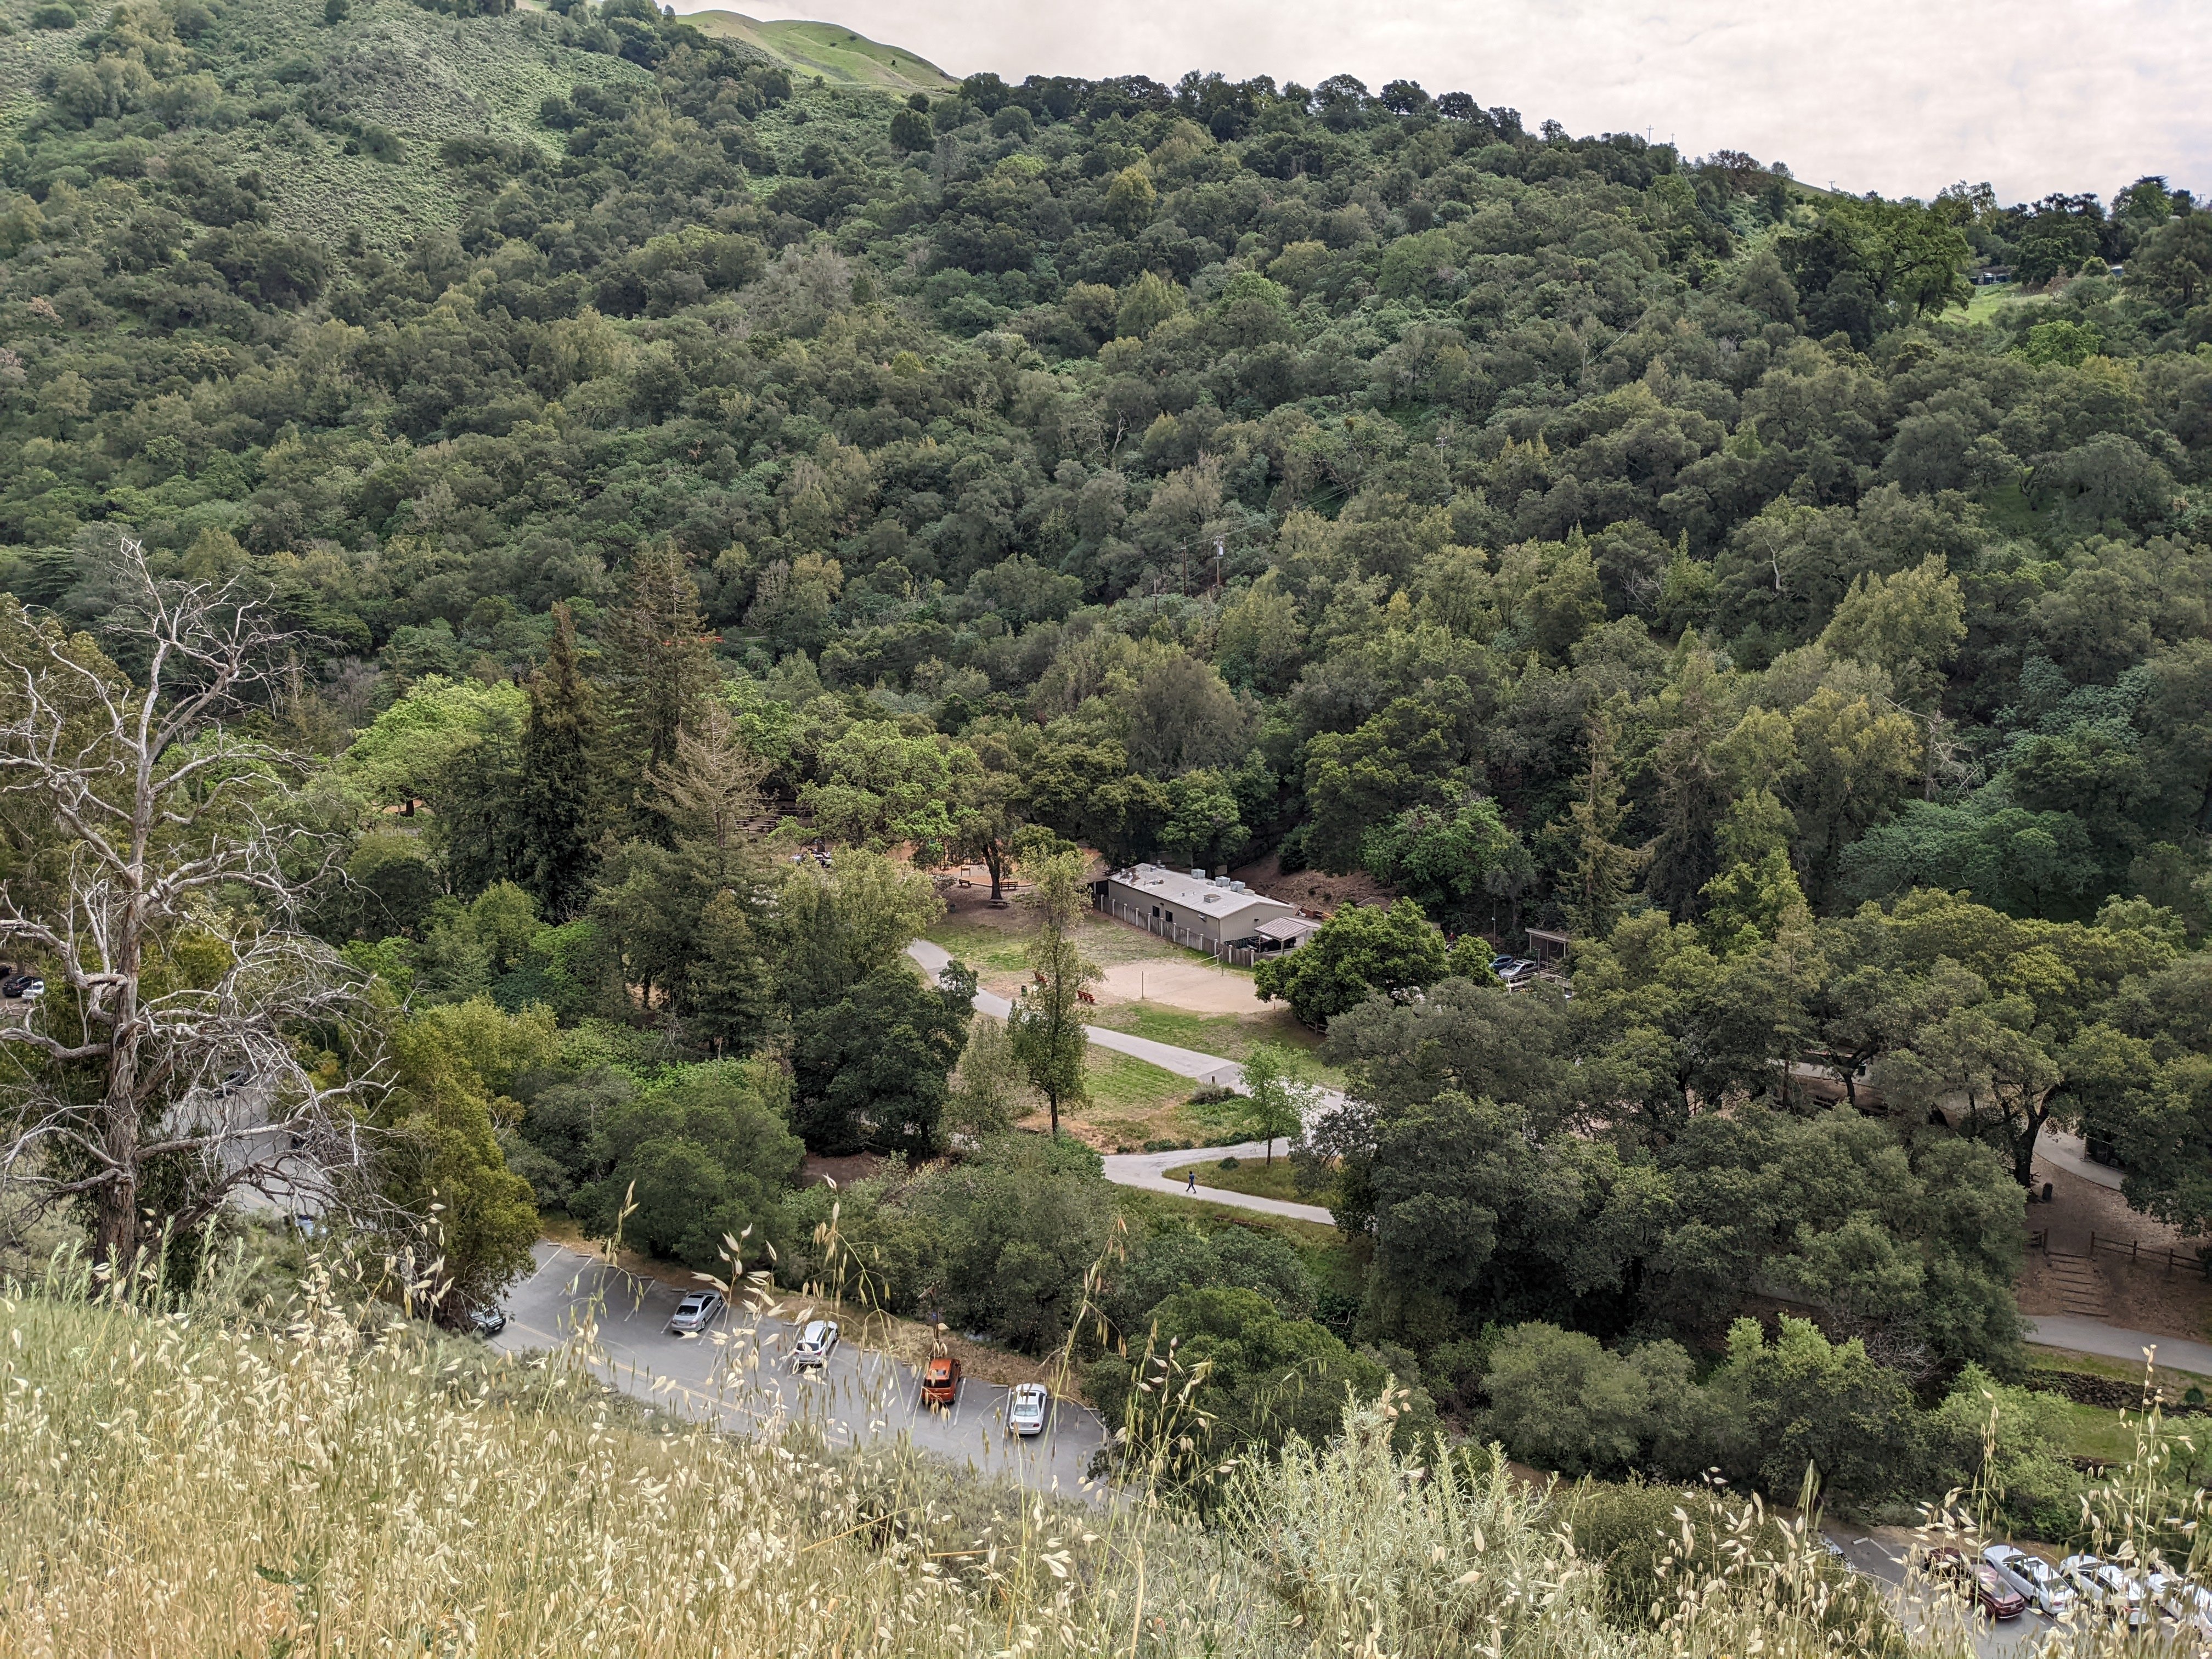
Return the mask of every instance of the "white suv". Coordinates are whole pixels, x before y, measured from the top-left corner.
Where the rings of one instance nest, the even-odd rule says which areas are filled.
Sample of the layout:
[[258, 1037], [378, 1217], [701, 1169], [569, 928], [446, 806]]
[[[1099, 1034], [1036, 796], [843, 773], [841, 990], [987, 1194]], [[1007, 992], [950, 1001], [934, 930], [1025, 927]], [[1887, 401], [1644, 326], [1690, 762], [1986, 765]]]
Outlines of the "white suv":
[[2037, 1610], [2055, 1619], [2073, 1607], [2077, 1595], [2053, 1564], [2008, 1545], [1991, 1545], [1984, 1551], [1984, 1560], [2007, 1576]]
[[1016, 1386], [1012, 1393], [1008, 1412], [1008, 1424], [1018, 1436], [1027, 1437], [1040, 1434], [1045, 1426], [1048, 1404], [1048, 1392], [1042, 1383], [1026, 1383]]
[[839, 1328], [834, 1321], [815, 1320], [805, 1327], [793, 1351], [791, 1364], [795, 1370], [821, 1367], [835, 1351], [839, 1341]]

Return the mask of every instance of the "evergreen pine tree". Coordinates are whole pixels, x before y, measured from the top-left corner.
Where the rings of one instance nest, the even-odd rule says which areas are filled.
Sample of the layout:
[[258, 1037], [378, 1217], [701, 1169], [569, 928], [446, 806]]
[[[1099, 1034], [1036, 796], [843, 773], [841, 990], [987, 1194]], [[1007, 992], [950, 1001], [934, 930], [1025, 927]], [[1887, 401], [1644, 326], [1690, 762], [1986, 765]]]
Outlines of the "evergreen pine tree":
[[558, 921], [576, 914], [583, 906], [594, 860], [602, 797], [594, 763], [600, 728], [595, 690], [583, 673], [572, 616], [565, 605], [555, 605], [555, 637], [546, 663], [528, 685], [529, 708], [522, 740], [520, 777], [515, 811], [520, 884], [537, 899], [543, 915]]
[[1662, 717], [1669, 727], [1652, 752], [1652, 768], [1659, 784], [1656, 804], [1659, 831], [1651, 846], [1646, 891], [1677, 921], [1694, 920], [1701, 908], [1701, 892], [1722, 869], [1717, 833], [1728, 804], [1728, 783], [1721, 763], [1721, 744], [1726, 734], [1726, 712], [1712, 653], [1691, 635], [1686, 638], [1675, 680], [1660, 696]]
[[1080, 999], [1085, 988], [1100, 978], [1100, 970], [1082, 954], [1073, 935], [1084, 903], [1084, 855], [1073, 852], [1049, 855], [1034, 862], [1032, 899], [1041, 912], [1042, 927], [1028, 954], [1036, 982], [1023, 988], [1006, 1019], [1012, 1046], [1032, 1086], [1048, 1103], [1051, 1134], [1057, 1139], [1062, 1108], [1082, 1106], [1088, 1099], [1085, 1066], [1088, 1036], [1081, 1018]]
[[1629, 890], [1646, 855], [1615, 841], [1626, 815], [1614, 736], [1610, 721], [1603, 713], [1592, 714], [1588, 738], [1589, 762], [1579, 798], [1571, 805], [1568, 838], [1575, 851], [1572, 863], [1563, 874], [1562, 893], [1571, 927], [1579, 937], [1600, 940], [1608, 936], [1622, 912]]
[[647, 783], [648, 775], [676, 759], [679, 731], [696, 729], [714, 678], [710, 632], [700, 607], [697, 586], [679, 550], [666, 543], [639, 549], [626, 584], [626, 599], [607, 618], [608, 678], [620, 708], [608, 736], [607, 775], [616, 781], [620, 804], [635, 816], [634, 830], [665, 840], [668, 828], [659, 791]]

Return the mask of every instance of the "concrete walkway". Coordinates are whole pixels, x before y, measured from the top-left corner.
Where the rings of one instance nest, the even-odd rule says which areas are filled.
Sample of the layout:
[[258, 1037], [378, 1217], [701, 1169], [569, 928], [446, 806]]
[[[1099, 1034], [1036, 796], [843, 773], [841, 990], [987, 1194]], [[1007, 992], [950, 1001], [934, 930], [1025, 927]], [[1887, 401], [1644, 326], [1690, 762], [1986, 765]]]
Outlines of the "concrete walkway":
[[2092, 1162], [2086, 1157], [2086, 1148], [2081, 1138], [2059, 1129], [2046, 1127], [2039, 1138], [2035, 1154], [2037, 1160], [2047, 1162], [2053, 1166], [2112, 1190], [2121, 1190], [2124, 1177], [2120, 1170]]
[[[1186, 1151], [1106, 1155], [1103, 1163], [1108, 1181], [1138, 1189], [1170, 1194], [1324, 1225], [1334, 1225], [1334, 1218], [1328, 1208], [1200, 1185], [1194, 1194], [1188, 1190], [1184, 1180], [1169, 1176], [1167, 1170], [1234, 1156], [1241, 1162], [1264, 1161], [1267, 1149], [1264, 1143], [1252, 1142], [1233, 1146]], [[1282, 1153], [1282, 1143], [1277, 1142], [1278, 1155]]]
[[[1102, 1048], [1129, 1055], [1195, 1082], [1236, 1089], [1243, 1088], [1242, 1066], [1229, 1059], [1159, 1042], [1104, 1027], [1085, 1026], [1088, 1040]], [[1155, 1192], [1182, 1192], [1184, 1183], [1166, 1178], [1166, 1169], [1234, 1155], [1242, 1159], [1265, 1157], [1266, 1148], [1261, 1142], [1239, 1146], [1194, 1149], [1180, 1152], [1108, 1155], [1103, 1158], [1106, 1178], [1115, 1184]], [[1331, 1225], [1334, 1218], [1327, 1208], [1200, 1186], [1200, 1195], [1213, 1203]], [[908, 946], [908, 954], [933, 981], [951, 959], [949, 951], [929, 941], [917, 939]], [[1006, 998], [979, 990], [972, 1001], [976, 1011], [1005, 1018], [1012, 1006]], [[1325, 1111], [1342, 1103], [1342, 1096], [1335, 1091], [1319, 1091], [1319, 1108]]]
[[2142, 1363], [2145, 1348], [2154, 1348], [2157, 1364], [2212, 1377], [2212, 1345], [2119, 1328], [2099, 1320], [2068, 1316], [2032, 1316], [2027, 1322], [2026, 1340], [2031, 1344], [2136, 1363]]

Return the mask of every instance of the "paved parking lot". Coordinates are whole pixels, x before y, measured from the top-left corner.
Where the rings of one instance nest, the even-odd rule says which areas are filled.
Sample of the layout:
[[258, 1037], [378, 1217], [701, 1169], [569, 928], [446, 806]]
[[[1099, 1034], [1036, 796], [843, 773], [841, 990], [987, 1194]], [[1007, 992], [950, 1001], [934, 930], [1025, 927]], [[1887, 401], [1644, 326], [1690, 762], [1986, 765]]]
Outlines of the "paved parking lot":
[[1830, 1525], [1824, 1529], [1854, 1570], [1881, 1584], [1895, 1613], [1908, 1629], [1924, 1636], [1964, 1628], [1968, 1631], [1978, 1659], [2023, 1659], [2056, 1627], [2054, 1620], [2032, 1610], [2004, 1622], [1995, 1621], [1951, 1600], [1948, 1594], [1923, 1585], [1909, 1589], [1905, 1585], [1911, 1535], [1900, 1528], [1886, 1528], [1872, 1537], [1839, 1525]]
[[1106, 1437], [1097, 1415], [1075, 1401], [1054, 1401], [1044, 1433], [1024, 1440], [1007, 1430], [1006, 1414], [1010, 1389], [969, 1378], [950, 1410], [922, 1405], [915, 1369], [845, 1341], [819, 1370], [793, 1373], [787, 1361], [799, 1329], [787, 1322], [726, 1309], [712, 1331], [700, 1337], [671, 1336], [665, 1329], [679, 1293], [659, 1281], [638, 1278], [563, 1246], [542, 1242], [535, 1252], [538, 1269], [504, 1298], [508, 1323], [492, 1346], [508, 1353], [560, 1347], [592, 1324], [593, 1368], [608, 1383], [675, 1412], [743, 1434], [810, 1423], [833, 1445], [902, 1434], [929, 1453], [1041, 1489], [1090, 1496], [1083, 1472]]

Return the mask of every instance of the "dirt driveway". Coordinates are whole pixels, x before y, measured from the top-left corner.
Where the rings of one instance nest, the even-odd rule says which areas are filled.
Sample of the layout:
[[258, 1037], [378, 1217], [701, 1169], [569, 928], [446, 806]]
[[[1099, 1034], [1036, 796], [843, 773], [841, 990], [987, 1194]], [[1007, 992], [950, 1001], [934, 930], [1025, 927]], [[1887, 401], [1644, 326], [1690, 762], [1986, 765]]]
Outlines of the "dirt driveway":
[[1250, 977], [1194, 961], [1152, 961], [1121, 963], [1107, 967], [1094, 992], [1102, 1001], [1123, 1002], [1149, 1001], [1194, 1012], [1214, 1014], [1260, 1013], [1268, 1007], [1258, 997]]

